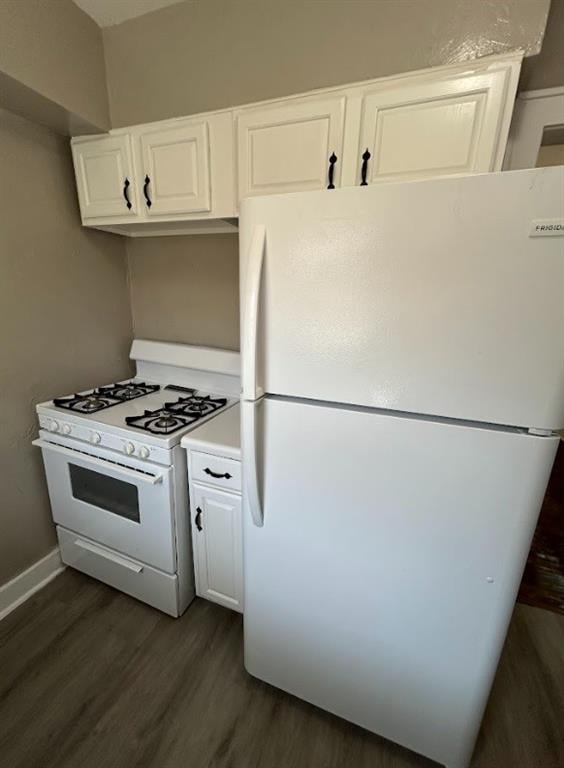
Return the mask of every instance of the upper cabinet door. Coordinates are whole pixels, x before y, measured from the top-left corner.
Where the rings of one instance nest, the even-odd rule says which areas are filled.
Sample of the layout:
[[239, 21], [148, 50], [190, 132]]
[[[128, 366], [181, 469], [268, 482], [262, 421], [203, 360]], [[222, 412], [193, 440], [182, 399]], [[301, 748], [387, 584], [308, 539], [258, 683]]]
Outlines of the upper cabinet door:
[[142, 166], [140, 170], [139, 184], [142, 196], [142, 203], [148, 216], [157, 216], [211, 211], [209, 159], [209, 145], [207, 120], [178, 123], [154, 130], [148, 130], [140, 134], [141, 156]]
[[508, 86], [512, 68], [505, 67], [486, 72], [465, 74], [429, 81], [406, 80], [404, 85], [385, 87], [380, 85], [369, 90], [363, 98], [355, 183], [360, 183], [365, 177], [366, 183], [492, 171], [501, 168], [512, 103], [514, 94]]
[[134, 179], [130, 139], [128, 135], [106, 136], [72, 140], [72, 150], [82, 219], [117, 217], [135, 217], [137, 213], [137, 199]]
[[330, 158], [334, 154], [337, 160], [333, 164], [333, 186], [339, 186], [342, 159], [343, 128], [345, 109], [345, 97], [341, 94], [323, 98], [315, 97], [305, 100], [288, 100], [274, 105], [242, 110], [237, 116], [239, 200], [247, 196], [323, 189], [329, 185]]

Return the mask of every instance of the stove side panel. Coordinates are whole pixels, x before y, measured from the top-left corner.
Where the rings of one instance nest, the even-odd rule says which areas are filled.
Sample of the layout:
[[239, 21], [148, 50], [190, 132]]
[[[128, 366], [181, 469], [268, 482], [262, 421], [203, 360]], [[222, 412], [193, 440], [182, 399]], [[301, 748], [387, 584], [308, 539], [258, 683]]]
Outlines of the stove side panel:
[[173, 515], [176, 544], [178, 584], [178, 604], [179, 616], [183, 613], [195, 597], [195, 587], [190, 520], [190, 506], [188, 490], [188, 480], [186, 451], [178, 444], [172, 451], [173, 465], [173, 502], [174, 506]]

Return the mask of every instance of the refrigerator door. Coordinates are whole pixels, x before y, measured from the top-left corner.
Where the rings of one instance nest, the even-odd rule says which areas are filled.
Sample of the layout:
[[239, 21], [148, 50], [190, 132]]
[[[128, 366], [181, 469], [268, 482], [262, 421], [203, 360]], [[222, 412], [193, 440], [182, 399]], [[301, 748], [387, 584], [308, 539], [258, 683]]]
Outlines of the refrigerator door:
[[249, 199], [243, 202], [241, 218], [241, 290], [244, 399], [253, 399], [265, 393], [549, 430], [564, 427], [564, 166], [503, 173]]
[[[500, 654], [558, 440], [501, 429], [491, 429], [264, 397], [259, 403], [243, 402], [243, 422], [252, 421], [245, 446], [244, 540], [245, 590], [245, 666], [252, 675], [453, 768], [467, 765]], [[251, 512], [247, 486], [256, 484], [264, 522], [260, 528]], [[257, 462], [246, 460], [251, 450]]]

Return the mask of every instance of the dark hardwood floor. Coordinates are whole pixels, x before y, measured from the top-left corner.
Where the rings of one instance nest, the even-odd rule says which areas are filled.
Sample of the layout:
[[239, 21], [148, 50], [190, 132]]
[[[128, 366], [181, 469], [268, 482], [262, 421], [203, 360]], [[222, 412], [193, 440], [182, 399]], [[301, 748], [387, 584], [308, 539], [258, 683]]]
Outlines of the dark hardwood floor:
[[[242, 667], [242, 617], [205, 601], [196, 600], [181, 619], [175, 620], [70, 569], [0, 623], [0, 765], [4, 768], [269, 768], [428, 768], [435, 764], [251, 678]], [[473, 761], [472, 768], [563, 768], [564, 762], [564, 616], [527, 606], [517, 606]]]
[[535, 606], [557, 611], [564, 614], [564, 443], [561, 440], [529, 554], [518, 597], [519, 601]]

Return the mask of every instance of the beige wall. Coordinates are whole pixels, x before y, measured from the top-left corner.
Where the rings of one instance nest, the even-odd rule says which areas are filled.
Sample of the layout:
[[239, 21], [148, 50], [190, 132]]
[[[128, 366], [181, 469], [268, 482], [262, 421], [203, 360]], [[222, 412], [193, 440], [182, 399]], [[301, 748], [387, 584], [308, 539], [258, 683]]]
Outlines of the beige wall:
[[127, 241], [131, 286], [131, 296], [135, 337], [180, 342], [233, 349], [239, 349], [238, 290], [238, 236], [225, 234], [177, 237], [143, 238]]
[[327, 86], [345, 83], [522, 48], [529, 54], [539, 52], [550, 0], [263, 0], [205, 0], [177, 4], [103, 30], [112, 123], [115, 127], [240, 104]]
[[0, 210], [2, 218], [0, 228], [0, 464], [3, 481], [0, 494], [0, 585], [47, 553], [55, 542], [40, 452], [29, 444], [37, 432], [34, 404], [52, 397], [110, 381], [129, 374], [128, 350], [132, 334], [124, 242], [118, 237], [81, 228], [68, 141], [9, 113], [0, 111]]
[[0, 72], [6, 74], [83, 119], [103, 129], [109, 126], [109, 117], [102, 38], [101, 32], [95, 23], [70, 0], [0, 0]]
[[524, 61], [520, 86], [522, 90], [532, 90], [562, 86], [564, 85], [564, 0], [552, 0], [545, 36], [540, 54]]

